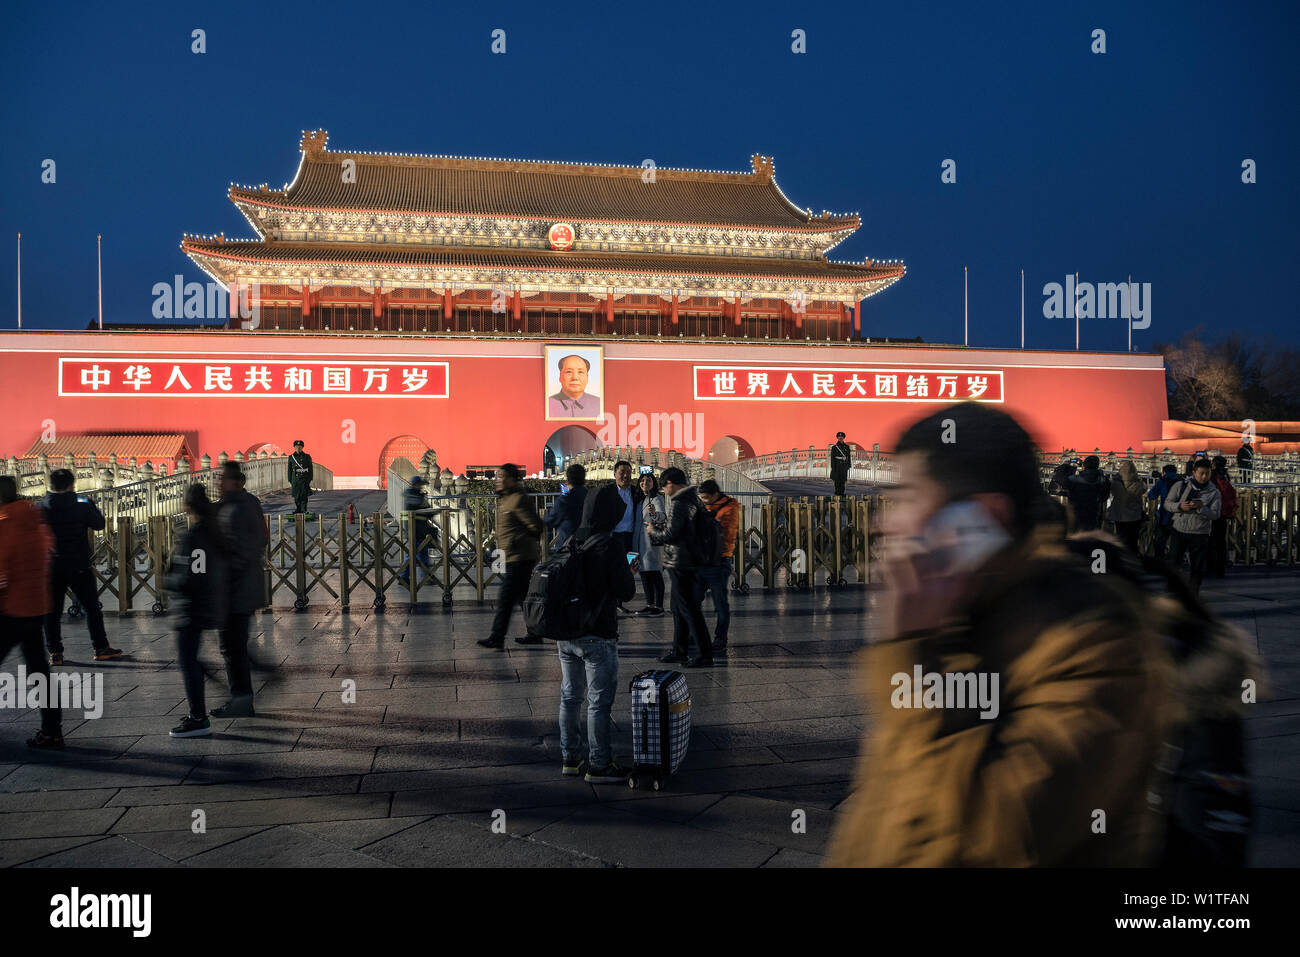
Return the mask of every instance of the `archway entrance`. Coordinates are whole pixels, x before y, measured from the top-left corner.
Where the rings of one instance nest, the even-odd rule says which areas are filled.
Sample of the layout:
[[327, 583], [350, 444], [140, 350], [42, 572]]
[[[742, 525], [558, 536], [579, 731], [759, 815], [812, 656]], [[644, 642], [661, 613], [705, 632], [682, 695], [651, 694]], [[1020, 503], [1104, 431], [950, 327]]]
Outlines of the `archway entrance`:
[[408, 434], [392, 438], [385, 445], [378, 460], [378, 488], [387, 489], [387, 473], [390, 464], [397, 458], [405, 458], [417, 466], [430, 448], [421, 438]]
[[245, 452], [245, 459], [246, 461], [257, 457], [259, 453], [266, 452], [268, 456], [279, 456], [285, 454], [284, 450], [281, 445], [275, 442], [261, 442], [250, 446]]
[[725, 435], [718, 439], [711, 447], [708, 453], [707, 461], [715, 465], [730, 465], [743, 458], [751, 458], [755, 456], [755, 452], [751, 444], [742, 438], [731, 435]]
[[543, 450], [543, 470], [549, 467], [559, 471], [563, 470], [568, 459], [577, 453], [603, 447], [602, 443], [594, 432], [582, 426], [576, 425], [567, 425], [557, 430], [546, 440]]

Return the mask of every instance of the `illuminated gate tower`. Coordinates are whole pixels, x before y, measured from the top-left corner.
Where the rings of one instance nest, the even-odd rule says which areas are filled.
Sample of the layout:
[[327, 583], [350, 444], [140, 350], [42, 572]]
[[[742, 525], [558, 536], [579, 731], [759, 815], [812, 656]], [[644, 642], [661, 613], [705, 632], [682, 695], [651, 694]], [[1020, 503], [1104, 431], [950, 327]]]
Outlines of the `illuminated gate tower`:
[[[829, 260], [825, 253], [860, 228], [858, 214], [814, 214], [791, 203], [777, 184], [771, 158], [755, 155], [750, 173], [328, 150], [325, 130], [303, 132], [299, 170], [285, 188], [231, 186], [229, 196], [259, 235], [254, 241], [186, 235], [181, 247], [203, 270], [231, 291], [231, 328], [568, 336], [572, 335], [834, 340], [856, 340], [861, 331], [861, 303], [904, 276], [901, 261], [850, 263]], [[241, 321], [236, 305], [241, 289], [254, 312]]]

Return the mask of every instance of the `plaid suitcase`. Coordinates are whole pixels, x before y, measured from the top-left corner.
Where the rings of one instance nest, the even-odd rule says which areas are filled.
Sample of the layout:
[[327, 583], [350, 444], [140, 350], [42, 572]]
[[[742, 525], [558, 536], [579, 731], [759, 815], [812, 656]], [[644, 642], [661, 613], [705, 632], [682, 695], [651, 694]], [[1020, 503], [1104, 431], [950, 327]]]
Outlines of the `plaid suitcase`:
[[682, 763], [689, 747], [691, 728], [691, 700], [686, 678], [682, 673], [668, 670], [652, 670], [640, 674], [631, 679], [634, 769], [629, 778], [629, 787], [636, 788], [643, 779], [649, 781], [655, 790], [659, 789], [663, 779], [676, 771]]

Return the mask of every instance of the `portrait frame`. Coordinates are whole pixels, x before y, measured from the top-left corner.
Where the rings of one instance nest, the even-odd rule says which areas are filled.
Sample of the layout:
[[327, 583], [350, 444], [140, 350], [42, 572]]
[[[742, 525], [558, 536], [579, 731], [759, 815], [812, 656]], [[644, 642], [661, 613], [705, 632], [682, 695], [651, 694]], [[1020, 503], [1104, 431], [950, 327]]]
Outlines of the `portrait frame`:
[[[604, 379], [603, 346], [584, 344], [548, 344], [544, 346], [543, 403], [545, 422], [593, 422], [602, 420], [606, 384]], [[560, 364], [572, 356], [576, 356], [586, 361], [586, 383], [580, 408], [573, 408], [573, 414], [565, 414], [572, 399], [563, 392], [560, 376]], [[594, 400], [590, 409], [586, 408], [587, 399]]]

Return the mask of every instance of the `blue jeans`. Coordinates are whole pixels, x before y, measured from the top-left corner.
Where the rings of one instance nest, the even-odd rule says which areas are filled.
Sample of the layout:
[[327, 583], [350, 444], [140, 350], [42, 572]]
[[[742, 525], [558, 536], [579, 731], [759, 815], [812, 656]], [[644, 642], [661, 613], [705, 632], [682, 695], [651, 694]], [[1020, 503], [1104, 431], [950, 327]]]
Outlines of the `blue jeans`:
[[617, 640], [588, 636], [574, 641], [558, 641], [557, 646], [562, 669], [562, 681], [559, 720], [561, 746], [565, 757], [576, 757], [581, 753], [582, 736], [578, 709], [583, 701], [587, 701], [588, 762], [592, 768], [604, 768], [612, 762], [610, 716], [617, 690], [618, 668]]
[[730, 617], [729, 598], [729, 584], [732, 573], [732, 558], [723, 558], [721, 565], [698, 569], [696, 573], [699, 599], [702, 603], [706, 590], [712, 593], [717, 619], [714, 644], [725, 644], [728, 637]]

